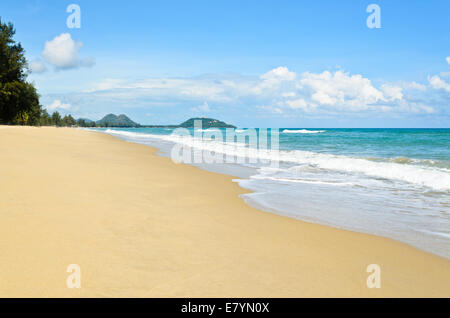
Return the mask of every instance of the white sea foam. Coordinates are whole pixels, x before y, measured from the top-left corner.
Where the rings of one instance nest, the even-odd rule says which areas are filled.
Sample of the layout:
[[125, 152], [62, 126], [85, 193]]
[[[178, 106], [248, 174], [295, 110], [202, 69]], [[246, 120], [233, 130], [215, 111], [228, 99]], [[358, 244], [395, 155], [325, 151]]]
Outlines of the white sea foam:
[[251, 176], [251, 179], [256, 179], [269, 180], [281, 182], [305, 183], [310, 184], [316, 184], [336, 186], [352, 186], [355, 184], [348, 182], [330, 182], [317, 180], [297, 179], [283, 178], [271, 177], [267, 176], [255, 175], [256, 176]]
[[202, 131], [206, 132], [213, 131], [221, 131], [220, 129], [210, 128], [204, 129], [198, 128], [194, 130], [197, 131]]
[[420, 232], [429, 234], [434, 235], [440, 236], [445, 238], [450, 239], [450, 233], [446, 233], [434, 231], [430, 231], [422, 229], [418, 230], [416, 230]]
[[158, 137], [158, 135], [151, 134], [145, 133], [139, 133], [126, 131], [118, 130], [108, 129], [103, 132], [113, 135], [122, 136], [130, 138], [145, 139], [153, 139]]
[[350, 174], [363, 174], [370, 177], [407, 182], [414, 185], [428, 187], [440, 191], [450, 191], [450, 169], [414, 165], [406, 163], [376, 161], [340, 155], [327, 154], [296, 150], [279, 150], [281, 151], [250, 148], [246, 145], [242, 143], [229, 143], [197, 138], [191, 136], [161, 135], [139, 133], [113, 130], [106, 130], [106, 134], [121, 135], [130, 138], [139, 140], [150, 139], [158, 139], [182, 144], [186, 146], [216, 153], [224, 154], [230, 156], [242, 157], [253, 159], [284, 162], [307, 166], [318, 169], [322, 169], [343, 172]]
[[308, 130], [304, 129], [298, 130], [293, 130], [285, 129], [281, 132], [284, 133], [301, 134], [313, 134], [327, 132], [324, 130]]

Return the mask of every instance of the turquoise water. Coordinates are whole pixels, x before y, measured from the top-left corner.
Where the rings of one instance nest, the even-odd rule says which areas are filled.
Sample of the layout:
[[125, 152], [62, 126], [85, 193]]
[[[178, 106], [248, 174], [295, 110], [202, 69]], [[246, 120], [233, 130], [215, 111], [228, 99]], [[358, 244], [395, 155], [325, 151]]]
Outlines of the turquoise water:
[[[280, 150], [302, 150], [323, 153], [337, 154], [367, 158], [388, 158], [392, 159], [401, 157], [414, 159], [439, 160], [445, 167], [450, 168], [450, 129], [332, 129], [328, 128], [314, 129], [290, 128], [280, 128]], [[103, 131], [110, 130], [115, 130], [158, 135], [171, 135], [174, 129], [162, 128], [121, 128], [119, 129], [98, 129]], [[225, 136], [227, 129], [220, 129]], [[195, 130], [189, 129], [193, 136]], [[246, 128], [236, 130], [242, 132]]]
[[297, 149], [311, 151], [346, 155], [350, 156], [382, 158], [395, 158], [402, 157], [414, 159], [440, 160], [446, 167], [450, 167], [450, 129], [323, 129], [324, 133], [304, 134], [300, 136], [297, 134], [281, 134], [280, 144], [286, 149], [292, 150]]
[[[252, 136], [247, 129], [239, 129], [227, 132], [237, 135], [237, 143], [224, 139], [227, 133], [224, 129], [188, 130], [189, 135], [180, 136], [180, 132], [161, 128], [138, 128], [134, 129], [104, 129], [105, 132], [130, 141], [156, 146], [168, 156], [173, 156], [174, 145], [181, 145], [187, 149], [214, 154], [214, 160], [187, 161], [207, 169], [227, 173], [239, 177], [236, 181], [243, 187], [253, 190], [253, 193], [243, 196], [246, 202], [263, 210], [303, 220], [392, 238], [450, 259], [450, 129], [319, 129], [285, 128], [279, 129], [279, 149], [262, 149], [259, 137], [254, 143], [248, 136], [258, 137], [264, 130], [256, 130]], [[268, 134], [269, 145], [277, 146]], [[228, 163], [226, 156], [236, 158]], [[253, 151], [259, 148], [263, 151]]]

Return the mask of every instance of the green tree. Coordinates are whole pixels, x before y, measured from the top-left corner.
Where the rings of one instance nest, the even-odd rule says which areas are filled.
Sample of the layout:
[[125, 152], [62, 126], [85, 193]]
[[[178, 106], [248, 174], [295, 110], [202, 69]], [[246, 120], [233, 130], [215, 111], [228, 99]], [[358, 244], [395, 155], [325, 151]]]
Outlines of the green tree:
[[40, 125], [43, 126], [48, 126], [52, 125], [52, 121], [51, 118], [46, 109], [42, 109], [40, 116]]
[[41, 111], [41, 107], [39, 104], [39, 97], [34, 86], [26, 81], [26, 74], [27, 62], [24, 56], [24, 50], [20, 43], [16, 43], [13, 38], [15, 30], [11, 23], [3, 23], [0, 18], [0, 123], [7, 124], [19, 124], [38, 125]]
[[75, 119], [69, 114], [70, 115], [66, 115], [63, 119], [62, 122], [64, 126], [71, 127], [75, 125], [76, 123]]
[[52, 114], [51, 118], [53, 126], [54, 125], [58, 126], [58, 127], [63, 125], [62, 118], [61, 120], [61, 115], [56, 111]]
[[78, 119], [77, 121], [77, 125], [80, 127], [87, 127], [87, 124], [85, 120], [83, 119]]

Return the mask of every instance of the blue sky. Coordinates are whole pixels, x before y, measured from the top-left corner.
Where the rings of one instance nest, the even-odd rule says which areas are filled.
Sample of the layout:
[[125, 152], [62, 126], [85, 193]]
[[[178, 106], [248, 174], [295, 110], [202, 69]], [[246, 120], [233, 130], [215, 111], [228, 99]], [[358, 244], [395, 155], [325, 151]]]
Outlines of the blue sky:
[[[32, 72], [28, 78], [38, 86], [42, 104], [51, 112], [57, 110], [64, 114], [97, 119], [108, 113], [125, 113], [138, 122], [147, 124], [177, 123], [194, 116], [214, 117], [244, 127], [450, 127], [450, 40], [450, 1], [229, 1], [69, 1], [8, 0], [0, 2], [0, 18], [15, 23], [16, 37], [25, 48]], [[81, 29], [68, 28], [66, 7], [73, 2], [81, 7]], [[373, 2], [381, 8], [381, 28], [368, 29], [366, 8]]]

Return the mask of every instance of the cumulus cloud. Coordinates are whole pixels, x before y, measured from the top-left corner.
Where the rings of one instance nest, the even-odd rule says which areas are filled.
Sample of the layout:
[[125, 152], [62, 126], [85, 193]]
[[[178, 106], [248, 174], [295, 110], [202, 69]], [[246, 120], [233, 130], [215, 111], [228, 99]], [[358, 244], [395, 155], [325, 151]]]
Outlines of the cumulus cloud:
[[446, 60], [449, 65], [450, 63], [450, 56], [445, 58], [447, 59]]
[[388, 84], [383, 84], [381, 87], [381, 89], [384, 95], [384, 99], [385, 101], [389, 101], [402, 100], [403, 98], [402, 88], [397, 86], [395, 86]]
[[61, 100], [57, 99], [50, 103], [52, 104], [46, 106], [46, 109], [50, 111], [54, 111], [59, 109], [66, 110], [70, 109], [71, 107], [71, 105], [67, 103], [62, 103]]
[[437, 89], [442, 89], [446, 91], [446, 92], [450, 92], [450, 84], [448, 83], [444, 80], [439, 77], [440, 76], [434, 75], [436, 76], [428, 77], [428, 79], [429, 83], [432, 88]]
[[281, 66], [271, 70], [266, 73], [261, 75], [257, 84], [251, 88], [250, 92], [257, 94], [266, 94], [270, 92], [275, 89], [280, 89], [280, 87], [286, 87], [290, 82], [294, 81], [297, 75], [296, 73], [292, 72], [285, 66]]
[[32, 61], [29, 64], [29, 68], [31, 73], [42, 73], [46, 71], [47, 69], [46, 65], [44, 64], [42, 60], [37, 59]]
[[260, 76], [262, 80], [268, 81], [272, 81], [277, 82], [285, 80], [290, 81], [290, 80], [294, 80], [296, 77], [296, 73], [289, 71], [287, 67], [283, 66], [282, 67], [278, 67], [274, 69], [273, 69], [266, 73]]
[[69, 33], [62, 33], [61, 35], [57, 36], [52, 40], [46, 42], [42, 55], [47, 62], [51, 64], [57, 69], [62, 70], [67, 69], [71, 69], [81, 67], [88, 67], [93, 66], [94, 62], [92, 58], [83, 58], [79, 57], [80, 51], [83, 45], [82, 42], [74, 41]]
[[300, 99], [287, 100], [285, 103], [289, 108], [294, 109], [300, 109], [306, 112], [309, 112], [315, 110], [315, 109], [317, 106], [318, 105], [314, 103], [310, 103], [306, 102], [306, 100], [302, 98], [298, 98]]
[[345, 108], [352, 110], [358, 110], [367, 109], [369, 105], [382, 101], [386, 101], [389, 97], [384, 96], [382, 91], [374, 87], [369, 79], [365, 78], [360, 74], [352, 75], [339, 71], [333, 72], [325, 71], [319, 74], [309, 73], [304, 73], [300, 81], [301, 87], [311, 90], [311, 100], [321, 105], [326, 105], [333, 106], [340, 109]]
[[[328, 71], [317, 73], [308, 72], [296, 73], [283, 66], [272, 69], [260, 76], [220, 75], [212, 75], [187, 78], [153, 78], [137, 81], [127, 81], [112, 79], [107, 79], [94, 85], [83, 93], [89, 96], [115, 102], [120, 100], [133, 101], [147, 99], [153, 104], [158, 103], [184, 104], [196, 102], [201, 105], [190, 109], [199, 112], [205, 112], [210, 111], [208, 103], [204, 100], [225, 106], [234, 107], [240, 105], [247, 108], [255, 107], [261, 111], [284, 114], [296, 112], [315, 113], [326, 113], [335, 114], [339, 113], [378, 112], [420, 112], [429, 113], [433, 111], [427, 104], [425, 97], [416, 94], [425, 94], [426, 86], [414, 82], [397, 84], [387, 83], [376, 85], [369, 79], [360, 74], [351, 74], [340, 70], [332, 72]], [[410, 95], [411, 90], [419, 93]]]

